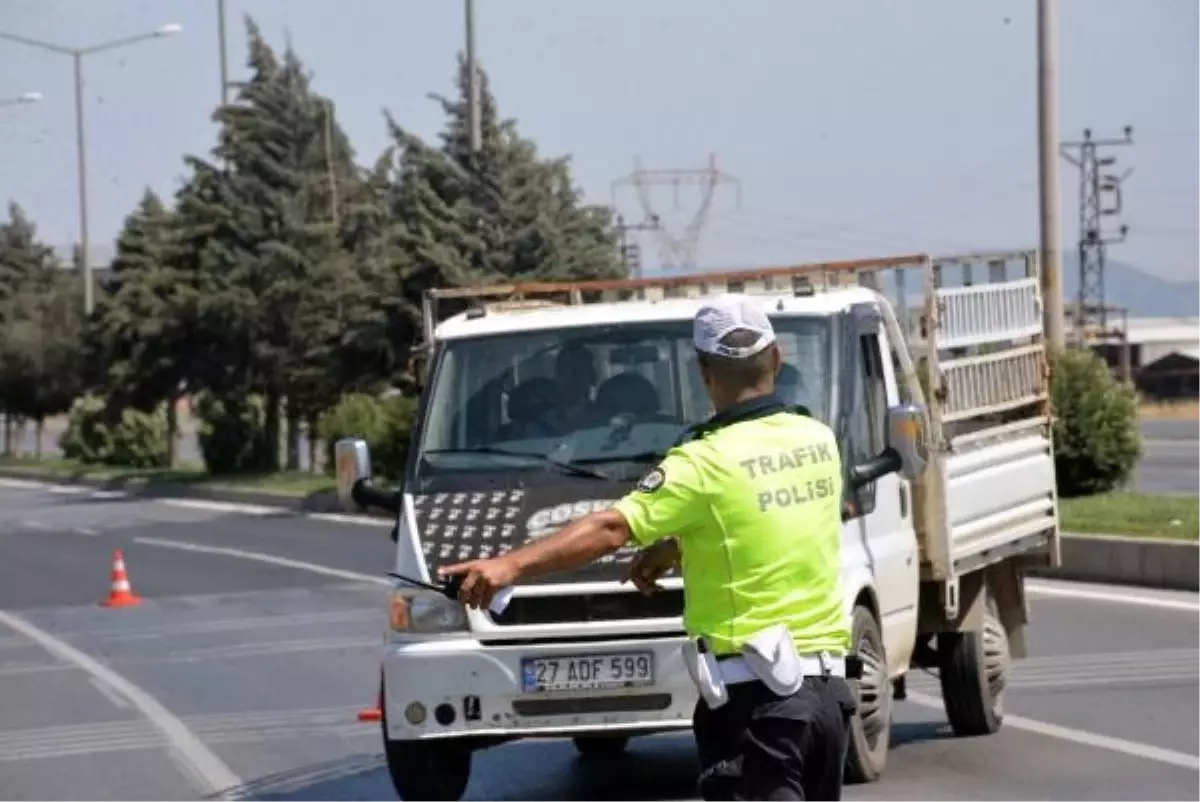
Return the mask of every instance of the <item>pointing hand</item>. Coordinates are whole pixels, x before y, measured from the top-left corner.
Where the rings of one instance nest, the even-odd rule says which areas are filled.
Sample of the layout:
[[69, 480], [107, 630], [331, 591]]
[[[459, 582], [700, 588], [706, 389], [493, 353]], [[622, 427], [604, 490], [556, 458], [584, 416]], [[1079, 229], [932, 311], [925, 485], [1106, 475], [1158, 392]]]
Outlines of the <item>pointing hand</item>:
[[461, 577], [461, 585], [458, 595], [459, 601], [466, 606], [478, 609], [488, 609], [497, 592], [513, 584], [517, 578], [516, 566], [506, 557], [469, 561], [442, 567], [438, 571], [440, 578]]

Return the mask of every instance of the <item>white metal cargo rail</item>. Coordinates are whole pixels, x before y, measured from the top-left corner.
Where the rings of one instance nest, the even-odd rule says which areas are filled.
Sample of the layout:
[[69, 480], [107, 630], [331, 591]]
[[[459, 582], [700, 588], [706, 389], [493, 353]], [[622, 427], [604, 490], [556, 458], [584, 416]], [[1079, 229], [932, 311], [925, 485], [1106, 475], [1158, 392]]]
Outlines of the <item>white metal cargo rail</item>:
[[[701, 297], [728, 292], [766, 294], [792, 291], [801, 283], [817, 291], [856, 284], [881, 292], [892, 305], [912, 353], [926, 357], [927, 387], [934, 389], [935, 433], [944, 425], [1046, 402], [1046, 353], [1042, 337], [1042, 310], [1036, 254], [1032, 250], [937, 257], [918, 255], [729, 272], [630, 280], [530, 283], [428, 290], [424, 298], [425, 342], [431, 344], [441, 301], [454, 299], [479, 303], [498, 312], [508, 305], [566, 304]], [[977, 274], [987, 278], [976, 284]]]

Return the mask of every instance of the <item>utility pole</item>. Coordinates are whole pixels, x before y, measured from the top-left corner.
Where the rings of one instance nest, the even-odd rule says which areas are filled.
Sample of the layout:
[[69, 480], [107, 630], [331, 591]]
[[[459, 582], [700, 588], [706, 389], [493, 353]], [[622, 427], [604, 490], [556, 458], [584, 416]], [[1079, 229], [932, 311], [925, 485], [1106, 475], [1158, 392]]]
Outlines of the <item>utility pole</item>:
[[1040, 277], [1043, 300], [1044, 327], [1047, 340], [1052, 348], [1061, 350], [1065, 346], [1061, 230], [1061, 182], [1056, 150], [1059, 138], [1057, 87], [1057, 0], [1037, 0], [1038, 126], [1040, 233]]
[[635, 278], [643, 277], [640, 245], [636, 242], [629, 242], [628, 232], [655, 231], [660, 230], [660, 220], [655, 214], [647, 221], [631, 224], [626, 223], [623, 216], [617, 214], [616, 225], [619, 241], [618, 253], [627, 272]]
[[[1097, 148], [1131, 145], [1133, 128], [1126, 125], [1123, 138], [1093, 139], [1090, 129], [1084, 129], [1082, 141], [1061, 143], [1062, 156], [1080, 170], [1079, 201], [1079, 286], [1074, 318], [1078, 346], [1085, 347], [1089, 330], [1096, 326], [1101, 336], [1108, 336], [1105, 287], [1106, 246], [1124, 241], [1129, 228], [1122, 224], [1116, 234], [1107, 233], [1103, 227], [1103, 217], [1121, 214], [1121, 184], [1133, 170], [1127, 170], [1119, 176], [1103, 170], [1116, 165], [1116, 157], [1100, 157]], [[1105, 201], [1110, 198], [1112, 202], [1107, 206]]]
[[475, 7], [474, 0], [464, 0], [465, 32], [465, 53], [468, 76], [468, 105], [467, 114], [470, 148], [472, 154], [478, 154], [481, 147], [480, 92], [476, 59], [475, 36]]
[[338, 197], [333, 158], [332, 137], [332, 121], [333, 113], [332, 100], [327, 98], [324, 103], [324, 146], [328, 185], [330, 194], [330, 217], [336, 228], [338, 222]]
[[722, 184], [734, 187], [737, 193], [737, 204], [741, 205], [741, 185], [737, 178], [717, 168], [715, 156], [711, 154], [706, 168], [693, 168], [645, 169], [639, 158], [635, 157], [635, 168], [633, 172], [612, 182], [613, 202], [615, 207], [617, 190], [631, 185], [636, 192], [646, 220], [657, 221], [662, 219], [653, 207], [650, 191], [652, 187], [668, 187], [672, 189], [675, 209], [680, 209], [679, 189], [683, 186], [698, 186], [701, 191], [701, 201], [681, 235], [673, 236], [658, 224], [653, 228], [660, 242], [660, 254], [664, 269], [691, 269], [695, 267], [695, 256], [702, 231], [708, 220], [716, 191]]

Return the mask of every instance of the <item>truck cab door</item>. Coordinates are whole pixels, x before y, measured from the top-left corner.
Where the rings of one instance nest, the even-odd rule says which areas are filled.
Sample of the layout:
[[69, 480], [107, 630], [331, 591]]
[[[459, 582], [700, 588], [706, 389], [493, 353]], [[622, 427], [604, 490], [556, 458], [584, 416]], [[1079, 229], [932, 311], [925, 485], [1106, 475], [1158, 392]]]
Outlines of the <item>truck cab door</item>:
[[[848, 561], [847, 574], [866, 568], [873, 577], [879, 605], [879, 622], [891, 671], [899, 670], [908, 664], [916, 632], [920, 566], [910, 484], [895, 474], [891, 474], [855, 491], [846, 478], [843, 517], [843, 548]], [[889, 343], [877, 309], [871, 304], [859, 304], [851, 309], [841, 341], [841, 367], [838, 431], [845, 471], [877, 455], [886, 447], [886, 415], [888, 407], [901, 403]]]

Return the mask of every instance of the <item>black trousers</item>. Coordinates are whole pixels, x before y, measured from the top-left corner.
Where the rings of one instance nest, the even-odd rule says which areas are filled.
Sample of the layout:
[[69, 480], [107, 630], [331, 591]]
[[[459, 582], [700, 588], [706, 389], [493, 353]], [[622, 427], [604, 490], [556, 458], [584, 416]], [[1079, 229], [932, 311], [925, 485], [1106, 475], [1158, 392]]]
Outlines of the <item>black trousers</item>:
[[728, 685], [729, 701], [714, 711], [701, 698], [694, 712], [694, 731], [701, 763], [700, 794], [704, 800], [840, 800], [851, 717], [856, 707], [852, 693], [845, 680], [837, 677], [807, 677], [796, 694], [782, 698], [757, 681]]

